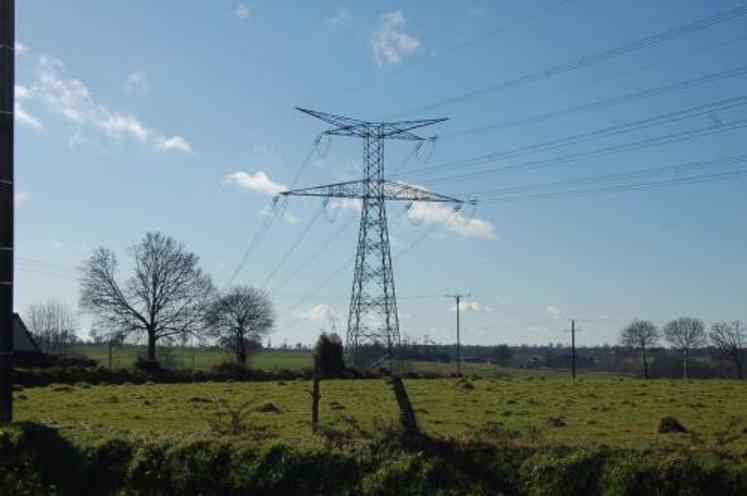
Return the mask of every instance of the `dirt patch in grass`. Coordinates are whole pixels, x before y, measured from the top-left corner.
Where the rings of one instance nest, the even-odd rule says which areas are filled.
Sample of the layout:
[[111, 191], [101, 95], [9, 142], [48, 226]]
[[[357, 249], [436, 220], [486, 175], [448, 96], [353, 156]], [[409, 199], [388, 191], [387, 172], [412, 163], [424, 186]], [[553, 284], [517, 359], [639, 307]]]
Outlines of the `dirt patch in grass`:
[[255, 411], [263, 413], [279, 413], [280, 409], [275, 403], [268, 401], [257, 407]]
[[666, 416], [659, 419], [656, 426], [656, 434], [682, 433], [689, 433], [688, 429], [675, 418], [671, 416]]
[[546, 422], [548, 426], [559, 428], [560, 427], [564, 427], [568, 424], [567, 423], [563, 417], [558, 417], [550, 416], [552, 417], [548, 417], [547, 422]]

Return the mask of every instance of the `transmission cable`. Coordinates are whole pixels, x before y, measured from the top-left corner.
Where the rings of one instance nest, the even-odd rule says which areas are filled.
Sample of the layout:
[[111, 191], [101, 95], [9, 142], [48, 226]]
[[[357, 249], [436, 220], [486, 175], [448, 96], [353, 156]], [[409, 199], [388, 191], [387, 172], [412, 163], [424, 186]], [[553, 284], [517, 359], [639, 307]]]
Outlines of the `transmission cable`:
[[328, 247], [334, 243], [338, 237], [342, 235], [352, 223], [356, 220], [356, 216], [351, 216], [334, 234], [307, 259], [303, 263], [299, 265], [271, 290], [270, 292], [277, 291], [277, 289], [282, 287], [295, 277], [306, 268], [310, 267], [313, 262], [326, 251]]
[[[561, 0], [541, 8], [507, 23], [486, 31], [473, 37], [429, 55], [418, 58], [405, 65], [401, 65], [395, 70], [389, 71], [382, 74], [383, 76], [388, 77], [397, 76], [405, 72], [421, 67], [434, 60], [439, 59], [477, 43], [486, 38], [497, 35], [547, 14], [577, 0]], [[338, 93], [347, 93], [351, 91], [361, 89], [371, 85], [369, 80], [365, 83], [347, 85], [338, 90]]]
[[489, 85], [466, 93], [410, 109], [396, 114], [397, 115], [427, 112], [491, 94], [502, 92], [553, 77], [625, 55], [687, 35], [706, 29], [719, 24], [738, 18], [747, 14], [747, 6], [742, 6], [685, 24], [667, 30], [632, 42], [589, 55], [549, 68], [506, 81]]
[[743, 163], [747, 162], [747, 155], [736, 155], [717, 158], [718, 159], [689, 162], [653, 168], [642, 169], [605, 175], [543, 183], [505, 187], [478, 191], [469, 193], [468, 196], [482, 196], [488, 194], [510, 194], [532, 192], [538, 190], [544, 190], [562, 187], [569, 187], [627, 180], [666, 174], [687, 172]]
[[675, 186], [679, 186], [696, 184], [727, 179], [739, 179], [747, 177], [747, 169], [739, 169], [730, 171], [677, 178], [667, 179], [663, 180], [593, 188], [580, 189], [547, 193], [508, 196], [493, 198], [487, 198], [481, 199], [481, 203], [495, 203], [520, 200], [539, 200], [565, 198], [586, 196], [607, 193], [648, 189]]
[[494, 162], [498, 159], [510, 158], [527, 154], [541, 152], [598, 139], [611, 137], [656, 126], [663, 125], [741, 106], [747, 104], [747, 95], [742, 95], [705, 104], [634, 121], [624, 123], [609, 127], [524, 146], [465, 159], [447, 162], [434, 166], [417, 169], [400, 175], [404, 176], [436, 174], [442, 171], [458, 168], [460, 169], [482, 165], [486, 162]]
[[483, 133], [515, 127], [525, 124], [542, 122], [560, 117], [597, 110], [641, 99], [659, 96], [670, 92], [691, 89], [701, 85], [721, 81], [728, 78], [747, 75], [747, 66], [740, 67], [685, 80], [645, 90], [573, 107], [561, 109], [525, 117], [497, 123], [484, 125], [440, 135], [440, 139], [451, 139], [467, 135]]
[[[248, 245], [241, 259], [224, 287], [227, 288], [231, 286], [259, 244], [265, 236], [276, 219], [279, 216], [283, 213], [286, 207], [285, 201], [278, 207], [279, 197], [276, 196], [273, 200], [269, 214], [264, 216], [263, 220]], [[321, 139], [321, 134], [315, 138], [315, 139], [300, 165], [288, 188], [291, 189], [295, 186], [305, 170], [313, 155]]]
[[709, 126], [615, 145], [562, 156], [536, 160], [500, 167], [494, 167], [462, 174], [457, 174], [428, 181], [429, 185], [458, 182], [496, 175], [504, 175], [574, 162], [646, 148], [737, 130], [747, 127], [747, 119], [743, 119], [720, 124], [716, 126]]
[[308, 234], [323, 212], [324, 208], [321, 204], [316, 212], [299, 235], [293, 244], [290, 245], [288, 249], [283, 255], [275, 266], [267, 276], [259, 288], [264, 289], [268, 283], [285, 264], [295, 251], [303, 240]]

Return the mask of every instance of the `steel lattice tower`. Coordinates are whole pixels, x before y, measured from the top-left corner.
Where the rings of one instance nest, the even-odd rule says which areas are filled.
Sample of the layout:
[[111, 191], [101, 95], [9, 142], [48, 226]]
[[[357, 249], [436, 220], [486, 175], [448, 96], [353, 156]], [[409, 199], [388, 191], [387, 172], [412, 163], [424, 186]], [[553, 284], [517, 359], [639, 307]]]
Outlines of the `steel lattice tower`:
[[361, 200], [361, 214], [354, 274], [351, 294], [346, 341], [348, 355], [355, 363], [358, 347], [367, 344], [385, 345], [392, 370], [393, 348], [400, 344], [400, 333], [386, 211], [386, 200], [404, 201], [410, 203], [418, 201], [453, 203], [457, 209], [464, 205], [463, 201], [398, 182], [387, 181], [385, 177], [384, 156], [384, 144], [387, 139], [415, 141], [424, 141], [433, 138], [423, 138], [411, 132], [416, 129], [447, 120], [435, 119], [393, 122], [370, 122], [299, 108], [297, 109], [334, 126], [322, 133], [328, 135], [356, 137], [363, 139], [363, 176], [361, 180], [286, 191], [280, 194], [286, 196], [311, 196], [329, 198], [353, 198]]

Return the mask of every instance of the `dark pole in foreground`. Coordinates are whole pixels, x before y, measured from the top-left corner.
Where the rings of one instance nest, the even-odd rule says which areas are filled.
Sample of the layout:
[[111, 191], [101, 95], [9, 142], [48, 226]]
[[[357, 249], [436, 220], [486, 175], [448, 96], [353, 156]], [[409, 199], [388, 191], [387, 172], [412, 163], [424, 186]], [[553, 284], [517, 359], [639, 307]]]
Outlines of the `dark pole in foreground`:
[[575, 379], [576, 377], [576, 362], [575, 339], [575, 320], [571, 320], [572, 353], [572, 378]]
[[0, 0], [0, 424], [12, 422], [13, 330], [13, 284], [14, 180], [13, 148], [14, 138], [14, 105], [15, 19], [14, 0]]

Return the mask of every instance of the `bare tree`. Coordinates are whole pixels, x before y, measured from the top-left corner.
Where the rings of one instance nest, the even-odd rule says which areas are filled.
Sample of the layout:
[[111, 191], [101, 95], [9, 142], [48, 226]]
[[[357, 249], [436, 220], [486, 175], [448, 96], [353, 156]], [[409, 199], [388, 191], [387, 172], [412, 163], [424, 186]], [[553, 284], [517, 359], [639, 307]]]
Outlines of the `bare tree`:
[[624, 346], [641, 351], [644, 374], [644, 378], [648, 380], [647, 350], [657, 343], [659, 336], [656, 326], [651, 321], [635, 320], [621, 331], [621, 342]]
[[27, 310], [25, 319], [36, 342], [44, 353], [61, 355], [66, 353], [67, 348], [76, 342], [75, 325], [72, 313], [66, 305], [58, 301], [50, 300], [51, 301], [33, 303]]
[[711, 329], [710, 336], [711, 342], [721, 355], [730, 360], [734, 365], [739, 379], [743, 378], [745, 355], [745, 349], [747, 346], [747, 330], [737, 321], [730, 323], [714, 323]]
[[663, 338], [683, 354], [683, 376], [686, 380], [689, 375], [688, 357], [689, 353], [692, 349], [704, 346], [707, 342], [707, 338], [704, 323], [700, 320], [688, 317], [681, 317], [667, 323], [662, 330]]
[[213, 300], [207, 308], [204, 317], [205, 324], [209, 329], [210, 334], [231, 345], [235, 350], [237, 362], [245, 365], [247, 360], [247, 342], [261, 342], [262, 336], [269, 332], [274, 322], [274, 311], [272, 303], [263, 291], [247, 286], [236, 286]]
[[201, 330], [201, 319], [205, 306], [213, 292], [212, 280], [198, 268], [199, 258], [194, 254], [186, 251], [183, 244], [164, 234], [149, 232], [140, 243], [132, 247], [131, 254], [135, 263], [134, 274], [121, 285], [117, 279], [117, 258], [110, 249], [98, 248], [82, 266], [80, 306], [98, 318], [101, 327], [128, 337], [134, 334], [145, 334], [148, 346], [148, 360], [156, 361], [156, 344], [163, 339], [173, 339], [186, 334], [195, 334]]

